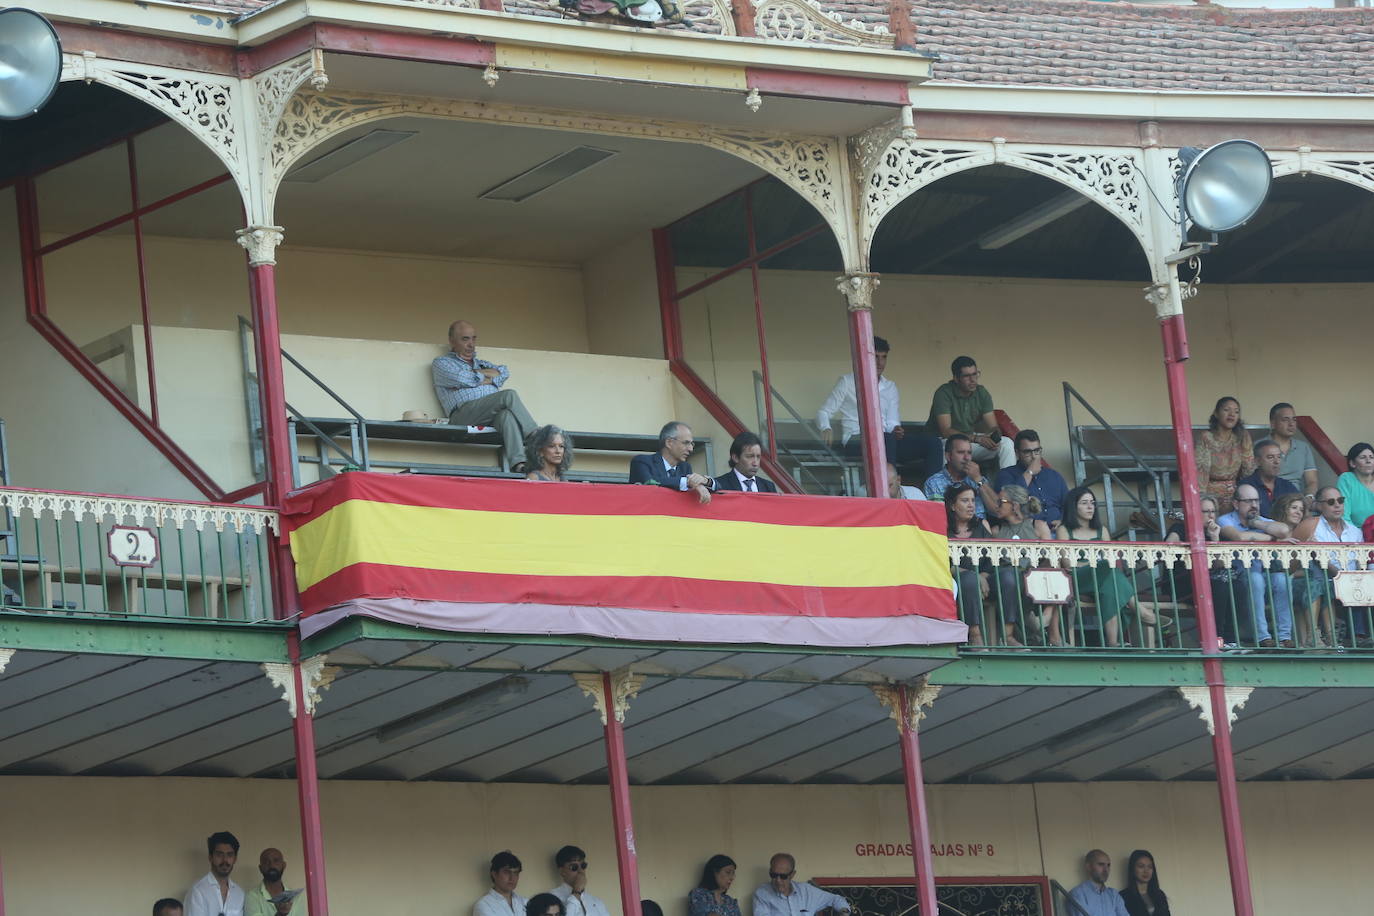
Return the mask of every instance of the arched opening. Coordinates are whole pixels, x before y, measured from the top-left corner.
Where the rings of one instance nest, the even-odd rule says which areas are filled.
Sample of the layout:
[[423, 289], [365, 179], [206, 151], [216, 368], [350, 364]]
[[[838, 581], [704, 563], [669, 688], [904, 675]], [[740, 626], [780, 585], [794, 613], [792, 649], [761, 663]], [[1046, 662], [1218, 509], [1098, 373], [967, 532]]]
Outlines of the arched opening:
[[[27, 368], [12, 364], [4, 413], [10, 418], [18, 481], [67, 488], [80, 485], [123, 493], [167, 493], [165, 472], [121, 448], [133, 426], [184, 475], [201, 497], [217, 498], [253, 485], [263, 474], [254, 459], [253, 394], [244, 387], [245, 366], [238, 317], [248, 309], [243, 253], [233, 239], [244, 218], [240, 192], [219, 158], [181, 126], [135, 98], [100, 84], [67, 82], [38, 116], [5, 125], [2, 133], [16, 214], [17, 244], [29, 324], [115, 407], [118, 414], [86, 408], [53, 374], [52, 351], [26, 354]], [[81, 423], [71, 449], [50, 456], [24, 428], [75, 412]], [[16, 304], [2, 319], [11, 327], [25, 317]], [[187, 347], [188, 338], [214, 337], [211, 346]], [[17, 397], [29, 370], [27, 397]]]
[[[510, 366], [511, 381], [536, 421], [582, 432], [646, 440], [669, 418], [683, 419], [713, 442], [712, 453], [694, 456], [694, 466], [721, 474], [730, 437], [744, 428], [765, 430], [767, 408], [756, 396], [754, 375], [765, 367], [760, 327], [774, 309], [779, 322], [788, 300], [766, 275], [807, 265], [822, 271], [833, 321], [827, 344], [837, 368], [847, 362], [847, 334], [831, 279], [840, 266], [833, 235], [818, 213], [797, 194], [747, 161], [697, 143], [439, 118], [399, 117], [355, 126], [299, 158], [277, 190], [276, 219], [287, 230], [276, 268], [284, 348], [363, 418], [393, 420], [412, 410], [443, 418], [429, 379], [429, 361], [446, 350], [445, 329], [457, 318], [476, 324], [483, 358]], [[441, 449], [401, 441], [369, 447], [371, 468], [438, 471], [443, 464], [467, 473], [489, 473], [494, 460], [491, 443], [476, 437]], [[303, 418], [332, 418], [343, 408], [303, 374], [287, 368], [287, 399]], [[624, 481], [630, 446], [578, 453], [578, 472], [587, 479]], [[321, 469], [346, 461], [338, 449], [306, 438], [302, 461]], [[365, 363], [385, 374], [384, 385], [350, 371]]]

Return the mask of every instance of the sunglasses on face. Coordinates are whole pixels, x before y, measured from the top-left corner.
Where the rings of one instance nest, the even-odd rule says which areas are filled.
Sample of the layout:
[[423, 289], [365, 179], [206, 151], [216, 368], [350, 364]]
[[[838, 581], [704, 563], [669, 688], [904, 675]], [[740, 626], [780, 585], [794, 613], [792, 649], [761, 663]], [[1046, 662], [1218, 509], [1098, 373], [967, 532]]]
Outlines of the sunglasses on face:
[[769, 874], [770, 879], [777, 880], [784, 880], [791, 877], [794, 872], [790, 871], [786, 873], [778, 873], [770, 871]]
[[570, 870], [576, 872], [584, 870], [588, 868], [588, 863], [584, 862], [570, 862], [565, 864], [565, 867]]
[[1328, 498], [1320, 501], [1326, 505], [1333, 507], [1339, 505], [1344, 505], [1346, 501], [1345, 497], [1340, 497]]

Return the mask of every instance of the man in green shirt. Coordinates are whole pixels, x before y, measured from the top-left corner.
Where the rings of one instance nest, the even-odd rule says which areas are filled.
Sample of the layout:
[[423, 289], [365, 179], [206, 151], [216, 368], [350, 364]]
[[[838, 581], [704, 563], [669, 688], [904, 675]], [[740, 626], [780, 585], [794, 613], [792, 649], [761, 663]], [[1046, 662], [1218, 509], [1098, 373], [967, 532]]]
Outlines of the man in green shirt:
[[980, 384], [980, 372], [973, 358], [961, 355], [951, 363], [952, 380], [939, 386], [934, 393], [927, 427], [928, 431], [945, 439], [957, 433], [968, 436], [973, 444], [974, 460], [981, 461], [996, 457], [999, 469], [1009, 467], [1016, 463], [1012, 440], [1001, 436], [997, 425], [992, 398], [988, 389]]
[[300, 891], [293, 899], [278, 903], [272, 903], [271, 898], [286, 894], [288, 890], [283, 881], [285, 862], [280, 850], [268, 847], [260, 853], [259, 870], [263, 879], [258, 886], [245, 893], [244, 916], [287, 916], [292, 913], [303, 914], [308, 912], [304, 891]]

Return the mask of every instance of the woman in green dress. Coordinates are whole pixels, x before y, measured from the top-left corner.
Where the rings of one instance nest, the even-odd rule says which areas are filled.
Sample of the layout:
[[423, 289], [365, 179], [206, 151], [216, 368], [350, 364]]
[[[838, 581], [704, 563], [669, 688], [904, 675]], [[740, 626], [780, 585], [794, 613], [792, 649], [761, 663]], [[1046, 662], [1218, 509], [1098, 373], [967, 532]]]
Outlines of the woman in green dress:
[[[1086, 596], [1095, 596], [1105, 644], [1109, 647], [1120, 647], [1121, 613], [1135, 605], [1135, 590], [1127, 576], [1115, 565], [1104, 560], [1094, 563], [1079, 559], [1073, 566], [1075, 588], [1080, 600]], [[1106, 541], [1110, 539], [1097, 514], [1096, 496], [1088, 487], [1077, 487], [1069, 492], [1064, 503], [1064, 520], [1056, 533], [1057, 539], [1075, 541]], [[1072, 623], [1067, 635], [1071, 642], [1074, 636]]]

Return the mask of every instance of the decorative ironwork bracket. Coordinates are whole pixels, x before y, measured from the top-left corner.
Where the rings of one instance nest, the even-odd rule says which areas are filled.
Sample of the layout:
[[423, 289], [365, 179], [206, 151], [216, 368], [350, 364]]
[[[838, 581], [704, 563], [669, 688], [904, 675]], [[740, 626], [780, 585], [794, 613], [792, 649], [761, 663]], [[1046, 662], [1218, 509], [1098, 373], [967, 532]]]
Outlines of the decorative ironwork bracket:
[[[301, 680], [303, 689], [305, 710], [308, 715], [313, 715], [320, 700], [319, 694], [331, 685], [339, 669], [326, 664], [326, 655], [318, 655], [300, 662]], [[292, 663], [262, 663], [261, 668], [273, 686], [282, 690], [282, 699], [288, 703], [290, 716], [294, 719], [299, 714]]]
[[[900, 731], [915, 732], [919, 730], [919, 723], [925, 716], [924, 708], [931, 708], [941, 689], [941, 685], [930, 685], [927, 676], [922, 676], [910, 684], [873, 685], [870, 688], [882, 705], [889, 709], [891, 718], [896, 722]], [[903, 699], [905, 699], [906, 722], [903, 722]]]
[[[1183, 699], [1198, 712], [1199, 716], [1206, 725], [1209, 735], [1216, 734], [1209, 686], [1179, 686], [1178, 690]], [[1244, 706], [1254, 688], [1247, 686], [1226, 686], [1223, 691], [1228, 712], [1227, 730], [1234, 723], [1239, 709]]]
[[[644, 679], [644, 675], [634, 674], [629, 667], [609, 673], [611, 692], [609, 699], [617, 722], [622, 724], [629, 707], [629, 700], [636, 697]], [[608, 725], [607, 704], [608, 699], [604, 686], [603, 675], [599, 673], [574, 673], [571, 677], [584, 694], [591, 698], [599, 714], [603, 725]]]

